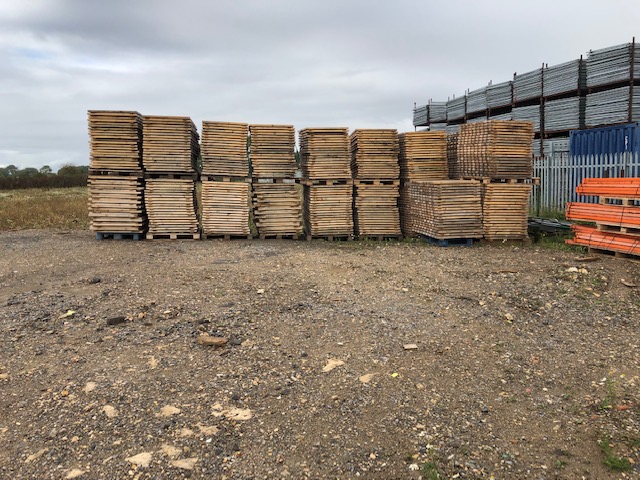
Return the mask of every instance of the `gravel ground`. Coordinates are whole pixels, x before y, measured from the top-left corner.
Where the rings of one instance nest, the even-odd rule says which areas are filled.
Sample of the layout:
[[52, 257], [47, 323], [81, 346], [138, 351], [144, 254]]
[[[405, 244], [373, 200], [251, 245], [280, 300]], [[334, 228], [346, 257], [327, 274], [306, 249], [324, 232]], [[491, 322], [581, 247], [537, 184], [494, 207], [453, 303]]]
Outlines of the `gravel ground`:
[[[640, 270], [636, 262], [606, 257], [586, 263], [577, 251], [532, 247], [440, 248], [421, 243], [329, 243], [322, 241], [219, 241], [97, 242], [89, 232], [28, 231], [0, 234], [0, 478], [383, 478], [492, 478], [573, 479], [640, 478], [640, 339]], [[223, 347], [203, 345], [197, 340], [204, 333], [229, 339]]]

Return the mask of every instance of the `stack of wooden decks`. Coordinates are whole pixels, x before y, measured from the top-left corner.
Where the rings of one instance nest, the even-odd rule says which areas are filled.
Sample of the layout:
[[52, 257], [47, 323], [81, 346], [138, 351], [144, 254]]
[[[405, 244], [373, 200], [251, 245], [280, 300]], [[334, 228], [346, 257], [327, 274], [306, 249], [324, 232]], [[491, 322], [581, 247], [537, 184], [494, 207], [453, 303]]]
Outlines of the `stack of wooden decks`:
[[352, 203], [353, 187], [351, 180], [323, 182], [311, 181], [304, 185], [303, 205], [305, 233], [313, 237], [351, 237], [354, 233], [354, 229]]
[[356, 234], [360, 236], [401, 236], [400, 219], [398, 206], [399, 190], [399, 181], [395, 181], [356, 181], [354, 207], [355, 205], [354, 219]]
[[403, 133], [399, 135], [399, 144], [400, 152], [399, 156], [400, 178], [404, 181], [420, 181], [448, 179], [447, 152], [447, 139], [446, 132], [442, 131], [413, 132]]
[[142, 140], [142, 117], [138, 112], [130, 111], [97, 111], [93, 110], [88, 112], [88, 121], [90, 141], [90, 168], [96, 170], [123, 171], [137, 171], [141, 169]]
[[452, 133], [447, 135], [447, 157], [448, 173], [449, 179], [460, 179], [460, 174], [458, 164], [458, 156], [457, 152], [459, 133]]
[[253, 189], [254, 220], [260, 238], [285, 236], [296, 238], [301, 233], [302, 227], [301, 197], [298, 184], [292, 183], [264, 183], [254, 182]]
[[533, 124], [529, 122], [492, 120], [488, 121], [461, 125], [457, 146], [459, 173], [462, 178], [496, 178], [500, 179], [523, 178], [531, 178], [533, 172], [532, 145], [534, 135]]
[[483, 234], [482, 221], [481, 187], [480, 182], [472, 180], [438, 180], [440, 181], [417, 182], [410, 183], [409, 198], [412, 215], [412, 228], [417, 233], [437, 240], [481, 238]]
[[303, 178], [312, 180], [339, 179], [346, 179], [351, 178], [350, 151], [348, 128], [310, 128], [299, 131], [300, 153]]
[[397, 130], [393, 129], [357, 129], [350, 135], [351, 153], [351, 168], [355, 179], [399, 179], [399, 169], [398, 158], [399, 148]]
[[202, 174], [206, 176], [216, 176], [249, 177], [249, 168], [247, 148], [248, 134], [248, 124], [242, 123], [207, 121], [203, 121], [202, 130], [201, 152], [202, 156]]
[[143, 233], [146, 226], [146, 220], [144, 211], [143, 194], [144, 186], [142, 178], [134, 176], [88, 175], [90, 229], [95, 232], [116, 233]]
[[167, 236], [174, 238], [178, 236], [191, 236], [198, 239], [198, 223], [195, 206], [195, 184], [192, 178], [147, 178], [145, 189], [145, 203], [148, 216], [149, 228], [147, 238], [163, 238]]
[[531, 184], [519, 183], [484, 183], [482, 187], [483, 225], [483, 237], [489, 240], [522, 240], [528, 238], [528, 208]]
[[202, 233], [206, 236], [216, 237], [225, 236], [251, 236], [249, 223], [250, 215], [250, 202], [251, 184], [246, 182], [213, 181], [203, 180], [201, 196], [202, 218], [201, 217]]
[[402, 235], [406, 237], [415, 236], [416, 233], [413, 228], [412, 221], [412, 213], [410, 210], [410, 183], [408, 182], [399, 186], [399, 197], [398, 204], [400, 219], [400, 224]]
[[143, 165], [146, 172], [191, 173], [195, 172], [195, 168], [199, 154], [199, 137], [195, 125], [189, 117], [167, 116], [143, 116]]
[[250, 159], [253, 178], [294, 178], [297, 166], [295, 160], [295, 131], [293, 126], [285, 125], [251, 125], [249, 129], [250, 133]]

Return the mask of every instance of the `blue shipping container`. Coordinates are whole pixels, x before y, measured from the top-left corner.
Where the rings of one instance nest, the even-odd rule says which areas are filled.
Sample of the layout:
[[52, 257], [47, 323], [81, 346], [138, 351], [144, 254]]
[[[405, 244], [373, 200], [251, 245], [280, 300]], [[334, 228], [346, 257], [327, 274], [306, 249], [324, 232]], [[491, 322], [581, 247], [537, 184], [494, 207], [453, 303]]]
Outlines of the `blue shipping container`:
[[631, 152], [636, 153], [640, 153], [640, 123], [634, 123], [630, 124], [582, 130], [575, 130], [570, 132], [570, 155], [575, 156], [610, 155]]

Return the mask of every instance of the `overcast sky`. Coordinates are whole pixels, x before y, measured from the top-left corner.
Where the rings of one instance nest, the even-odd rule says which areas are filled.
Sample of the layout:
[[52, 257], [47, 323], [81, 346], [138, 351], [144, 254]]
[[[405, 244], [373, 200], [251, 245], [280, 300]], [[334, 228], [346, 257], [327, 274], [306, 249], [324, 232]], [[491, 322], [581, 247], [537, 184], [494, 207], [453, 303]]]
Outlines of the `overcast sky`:
[[0, 166], [37, 167], [47, 164], [55, 169], [64, 164], [88, 165], [87, 109], [135, 110], [147, 114], [191, 116], [200, 130], [202, 120], [217, 120], [291, 124], [298, 128], [320, 126], [396, 128], [401, 131], [412, 130], [413, 103], [424, 104], [430, 98], [441, 100], [487, 84], [511, 79], [514, 72], [524, 73], [545, 63], [554, 64], [574, 59], [590, 50], [628, 42], [640, 32], [640, 10], [636, 0], [438, 1], [282, 0], [0, 0]]

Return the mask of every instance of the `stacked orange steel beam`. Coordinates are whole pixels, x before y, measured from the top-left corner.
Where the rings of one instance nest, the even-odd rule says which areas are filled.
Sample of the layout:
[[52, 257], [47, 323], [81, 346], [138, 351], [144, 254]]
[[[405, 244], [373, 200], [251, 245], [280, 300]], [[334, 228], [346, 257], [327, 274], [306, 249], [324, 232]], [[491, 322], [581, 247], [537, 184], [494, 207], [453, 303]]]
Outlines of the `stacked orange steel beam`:
[[640, 178], [587, 178], [575, 190], [580, 195], [601, 197], [599, 204], [572, 202], [567, 205], [567, 220], [593, 222], [597, 226], [573, 225], [574, 238], [566, 241], [570, 244], [579, 245], [598, 250], [603, 250], [632, 255], [640, 255]]

